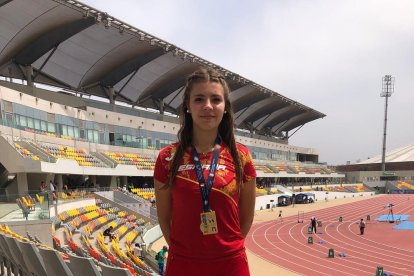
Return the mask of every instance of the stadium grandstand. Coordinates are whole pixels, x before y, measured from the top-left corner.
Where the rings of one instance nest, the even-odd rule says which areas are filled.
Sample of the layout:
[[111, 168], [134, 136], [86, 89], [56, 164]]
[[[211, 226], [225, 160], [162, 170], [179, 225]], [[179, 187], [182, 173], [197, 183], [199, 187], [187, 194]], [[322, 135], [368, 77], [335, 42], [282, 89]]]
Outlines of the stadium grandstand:
[[[326, 116], [320, 112], [304, 105], [147, 33], [105, 13], [76, 1], [36, 0], [29, 4], [23, 0], [3, 1], [0, 5], [0, 194], [2, 203], [0, 241], [5, 237], [15, 253], [6, 256], [9, 266], [28, 274], [71, 275], [82, 262], [93, 273], [127, 273], [139, 275], [151, 275], [156, 264], [154, 254], [148, 246], [161, 236], [152, 199], [154, 195], [152, 178], [155, 161], [159, 150], [176, 141], [179, 122], [177, 117], [186, 77], [200, 66], [215, 68], [224, 75], [230, 86], [230, 95], [236, 118], [236, 140], [249, 148], [255, 162], [259, 186], [257, 192], [264, 195], [286, 191], [286, 185], [297, 185], [290, 193], [318, 187], [326, 200], [325, 192], [345, 191], [342, 184], [326, 185], [343, 182], [345, 175], [319, 162], [318, 149], [290, 145], [289, 140], [304, 125]], [[145, 262], [133, 255], [132, 245], [137, 242], [147, 245]], [[112, 224], [116, 238], [108, 242], [102, 234], [103, 230]], [[349, 187], [348, 192], [363, 191], [360, 186]], [[264, 201], [255, 208], [263, 208]]]
[[385, 157], [385, 170], [382, 170], [382, 154], [357, 163], [338, 166], [336, 168], [337, 171], [345, 174], [347, 180], [351, 182], [360, 182], [370, 187], [374, 187], [382, 192], [391, 193], [413, 193], [414, 183], [414, 144], [410, 144], [386, 152]]

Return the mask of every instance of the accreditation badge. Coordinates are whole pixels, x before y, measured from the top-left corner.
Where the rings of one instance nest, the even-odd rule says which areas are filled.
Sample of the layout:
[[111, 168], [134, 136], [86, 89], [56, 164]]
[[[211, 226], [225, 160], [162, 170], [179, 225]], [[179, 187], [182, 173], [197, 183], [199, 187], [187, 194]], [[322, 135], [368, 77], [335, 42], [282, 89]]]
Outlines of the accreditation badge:
[[200, 214], [201, 220], [200, 228], [203, 234], [205, 235], [209, 235], [218, 233], [218, 230], [216, 216], [215, 211], [211, 211], [207, 212], [204, 212]]

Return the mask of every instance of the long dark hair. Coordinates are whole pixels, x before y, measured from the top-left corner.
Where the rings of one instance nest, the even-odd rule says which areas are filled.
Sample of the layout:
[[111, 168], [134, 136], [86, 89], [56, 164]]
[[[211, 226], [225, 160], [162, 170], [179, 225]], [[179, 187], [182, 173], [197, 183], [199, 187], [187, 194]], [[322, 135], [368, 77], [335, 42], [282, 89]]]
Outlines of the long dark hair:
[[236, 182], [239, 191], [242, 182], [243, 168], [242, 168], [239, 154], [237, 150], [234, 132], [234, 115], [229, 96], [229, 87], [223, 76], [217, 71], [212, 69], [200, 68], [188, 77], [185, 88], [181, 108], [179, 113], [180, 123], [180, 128], [177, 135], [179, 143], [174, 156], [168, 178], [167, 187], [172, 187], [178, 170], [179, 164], [183, 157], [186, 148], [192, 146], [192, 141], [193, 121], [190, 113], [187, 113], [187, 107], [189, 106], [190, 94], [194, 85], [194, 84], [204, 82], [215, 82], [221, 84], [224, 90], [225, 112], [218, 128], [218, 133], [224, 143], [228, 147], [233, 160], [236, 172]]

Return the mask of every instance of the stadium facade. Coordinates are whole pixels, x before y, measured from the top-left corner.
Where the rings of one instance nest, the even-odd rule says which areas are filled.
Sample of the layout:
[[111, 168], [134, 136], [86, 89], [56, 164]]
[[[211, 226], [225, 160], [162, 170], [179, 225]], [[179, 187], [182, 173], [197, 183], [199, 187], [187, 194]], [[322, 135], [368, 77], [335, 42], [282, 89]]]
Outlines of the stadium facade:
[[363, 182], [370, 186], [384, 186], [387, 181], [397, 182], [400, 181], [406, 181], [410, 183], [414, 181], [414, 144], [409, 144], [386, 152], [385, 157], [385, 171], [381, 170], [382, 160], [382, 156], [380, 155], [373, 157], [355, 164], [352, 164], [337, 166], [337, 171], [345, 174], [347, 180], [353, 182]]

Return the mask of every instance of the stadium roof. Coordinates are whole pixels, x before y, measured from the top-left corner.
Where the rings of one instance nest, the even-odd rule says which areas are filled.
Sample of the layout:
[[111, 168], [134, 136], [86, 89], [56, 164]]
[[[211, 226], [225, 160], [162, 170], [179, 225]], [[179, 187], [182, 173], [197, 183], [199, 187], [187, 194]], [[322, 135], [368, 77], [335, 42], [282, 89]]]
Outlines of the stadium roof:
[[72, 90], [108, 99], [111, 103], [122, 102], [135, 106], [156, 109], [162, 113], [166, 111], [177, 114], [186, 77], [201, 65], [215, 68], [223, 73], [229, 83], [231, 90], [231, 98], [236, 116], [236, 125], [240, 128], [271, 136], [281, 136], [309, 122], [326, 116], [319, 112], [225, 69], [117, 19], [107, 14], [76, 1], [67, 0], [0, 0], [0, 76], [27, 80], [29, 85], [35, 82]]
[[[410, 145], [403, 146], [399, 148], [391, 150], [386, 152], [385, 161], [386, 163], [397, 162], [409, 162], [414, 161], [414, 144], [408, 144]], [[381, 163], [382, 161], [382, 155], [378, 155], [378, 156], [373, 157], [361, 162], [357, 163], [358, 164], [364, 164]]]

